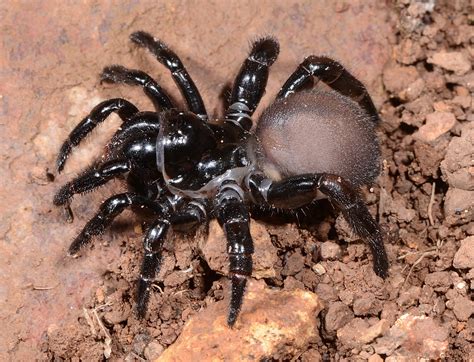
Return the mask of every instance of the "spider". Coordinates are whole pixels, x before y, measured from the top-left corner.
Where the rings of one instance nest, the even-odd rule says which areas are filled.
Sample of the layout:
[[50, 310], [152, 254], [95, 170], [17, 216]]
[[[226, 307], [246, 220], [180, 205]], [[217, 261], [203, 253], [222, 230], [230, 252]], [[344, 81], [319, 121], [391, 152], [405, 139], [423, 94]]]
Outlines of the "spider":
[[[180, 110], [154, 79], [144, 72], [115, 65], [104, 68], [100, 81], [107, 83], [119, 83], [141, 87], [156, 108], [155, 112], [142, 112], [125, 99], [115, 98], [100, 103], [75, 128], [61, 147], [57, 160], [57, 171], [61, 172], [70, 153], [93, 129], [115, 111], [124, 123], [110, 140], [102, 157], [80, 175], [61, 187], [54, 197], [54, 205], [68, 207], [73, 195], [93, 190], [114, 178], [127, 176], [127, 192], [114, 195], [102, 203], [97, 213], [85, 226], [69, 247], [69, 255], [73, 256], [95, 236], [101, 234], [125, 208], [132, 206], [150, 209], [154, 217], [143, 236], [144, 256], [137, 288], [137, 316], [143, 318], [147, 309], [151, 285], [160, 267], [164, 241], [173, 225], [189, 230], [215, 217], [225, 232], [230, 266], [231, 296], [227, 323], [231, 328], [235, 323], [242, 305], [247, 279], [252, 273], [253, 242], [249, 231], [250, 211], [253, 206], [269, 210], [294, 210], [305, 206], [320, 198], [328, 198], [334, 207], [340, 210], [355, 234], [367, 241], [373, 255], [373, 267], [376, 274], [384, 279], [388, 273], [388, 262], [379, 225], [371, 216], [358, 191], [359, 187], [372, 183], [379, 173], [380, 150], [375, 131], [379, 118], [371, 98], [363, 84], [332, 58], [312, 55], [306, 58], [283, 85], [274, 102], [263, 113], [254, 132], [252, 116], [264, 93], [270, 68], [279, 54], [279, 44], [273, 37], [265, 37], [255, 40], [234, 81], [225, 115], [222, 119], [210, 121], [198, 89], [179, 58], [169, 47], [146, 32], [140, 31], [132, 34], [130, 38], [133, 43], [148, 50], [168, 69], [185, 100], [188, 110]], [[322, 91], [310, 86], [315, 78], [328, 86]]]

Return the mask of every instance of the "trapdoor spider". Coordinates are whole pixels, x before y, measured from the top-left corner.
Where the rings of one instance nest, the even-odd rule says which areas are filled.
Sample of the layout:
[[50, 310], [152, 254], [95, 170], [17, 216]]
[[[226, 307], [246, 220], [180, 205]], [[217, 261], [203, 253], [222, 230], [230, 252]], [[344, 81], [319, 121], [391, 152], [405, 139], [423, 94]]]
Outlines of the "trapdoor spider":
[[[267, 209], [298, 209], [320, 198], [329, 198], [332, 204], [339, 209], [355, 233], [367, 241], [373, 254], [375, 273], [381, 277], [387, 277], [388, 263], [379, 226], [371, 216], [357, 189], [374, 181], [379, 172], [379, 147], [375, 132], [379, 118], [366, 88], [340, 64], [328, 57], [308, 56], [284, 84], [272, 105], [263, 113], [254, 132], [252, 128], [252, 116], [265, 91], [270, 66], [275, 62], [279, 52], [279, 43], [269, 36], [255, 41], [234, 82], [225, 116], [221, 120], [209, 121], [203, 101], [196, 86], [178, 56], [161, 41], [140, 30], [130, 35], [133, 43], [148, 50], [170, 71], [186, 102], [188, 110], [179, 110], [164, 90], [146, 73], [116, 65], [105, 67], [100, 78], [105, 83], [121, 83], [141, 87], [157, 109], [153, 112], [140, 112], [132, 103], [120, 98], [107, 100], [99, 104], [76, 126], [62, 146], [57, 161], [57, 170], [61, 172], [70, 153], [93, 129], [115, 111], [124, 122], [108, 144], [106, 153], [97, 163], [59, 189], [54, 198], [54, 204], [68, 206], [73, 195], [92, 190], [119, 176], [127, 176], [128, 191], [111, 197], [104, 202], [97, 213], [85, 226], [69, 247], [69, 253], [73, 255], [111, 224], [114, 218], [129, 206], [147, 207], [156, 217], [144, 235], [144, 257], [138, 282], [137, 315], [142, 318], [146, 311], [151, 285], [160, 266], [164, 241], [172, 225], [180, 225], [190, 229], [215, 216], [226, 234], [230, 267], [231, 293], [228, 326], [234, 325], [242, 304], [247, 279], [252, 273], [253, 242], [249, 230], [250, 217], [249, 210], [252, 205], [263, 206]], [[326, 90], [307, 89], [314, 77], [329, 86]]]

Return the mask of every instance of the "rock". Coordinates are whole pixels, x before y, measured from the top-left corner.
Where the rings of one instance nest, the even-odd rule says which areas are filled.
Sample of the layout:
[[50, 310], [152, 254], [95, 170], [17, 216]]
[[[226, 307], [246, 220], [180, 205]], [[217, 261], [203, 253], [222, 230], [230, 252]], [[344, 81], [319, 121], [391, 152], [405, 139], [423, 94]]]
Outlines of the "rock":
[[459, 269], [474, 268], [474, 236], [470, 236], [461, 241], [461, 245], [454, 257], [453, 264], [454, 267]]
[[454, 299], [453, 311], [456, 317], [459, 321], [467, 321], [474, 312], [474, 302], [467, 297], [463, 296], [459, 296]]
[[453, 137], [448, 146], [446, 153], [445, 158], [441, 163], [441, 169], [443, 174], [446, 178], [450, 186], [460, 189], [474, 191], [474, 125], [467, 125], [462, 130], [461, 137]]
[[353, 311], [356, 316], [377, 315], [382, 309], [382, 305], [379, 300], [376, 299], [374, 295], [370, 293], [367, 293], [361, 297], [354, 300], [353, 305]]
[[394, 47], [394, 55], [397, 60], [398, 61], [403, 64], [412, 64], [424, 57], [424, 52], [419, 42], [414, 42], [412, 39], [409, 38], [402, 40], [400, 44]]
[[[265, 227], [262, 223], [252, 220], [250, 226], [250, 230], [254, 243], [254, 247], [255, 251], [253, 255], [253, 271], [252, 276], [258, 279], [275, 277], [276, 273], [274, 267], [278, 260], [277, 254], [277, 250], [271, 242], [270, 237]], [[228, 274], [229, 264], [226, 249], [227, 242], [223, 231], [216, 220], [212, 220], [209, 225], [209, 232], [207, 238], [204, 238], [200, 244], [201, 250], [205, 258], [211, 269], [226, 275]]]
[[388, 63], [383, 71], [383, 82], [387, 91], [394, 94], [397, 94], [410, 86], [414, 82], [419, 78], [418, 70], [413, 66], [401, 66], [394, 62]]
[[282, 270], [281, 274], [286, 276], [290, 275], [294, 275], [301, 271], [303, 269], [304, 265], [305, 259], [299, 250], [298, 250], [292, 254], [288, 257], [284, 266]]
[[424, 281], [426, 285], [432, 287], [435, 291], [440, 292], [445, 292], [451, 287], [452, 283], [450, 273], [445, 271], [442, 271], [438, 272], [434, 272], [427, 275], [426, 276]]
[[402, 100], [407, 101], [412, 101], [419, 97], [424, 89], [425, 89], [425, 82], [422, 78], [418, 78], [417, 80], [412, 83], [405, 89], [399, 93], [399, 96]]
[[313, 293], [300, 290], [290, 291], [274, 291], [265, 287], [264, 283], [260, 283], [250, 280], [241, 313], [234, 327], [230, 329], [227, 325], [228, 300], [220, 301], [212, 304], [202, 311], [191, 318], [186, 324], [179, 338], [160, 356], [159, 361], [188, 361], [211, 360], [240, 361], [253, 361], [267, 359], [282, 359], [286, 356], [292, 356], [302, 352], [309, 342], [317, 337], [317, 316], [322, 307], [317, 296]]
[[330, 304], [327, 312], [325, 318], [325, 327], [328, 332], [334, 332], [341, 328], [354, 318], [354, 315], [348, 306], [341, 302], [335, 302]]
[[329, 241], [327, 241], [322, 243], [320, 247], [320, 251], [321, 259], [324, 260], [334, 260], [340, 258], [341, 254], [341, 247], [337, 244], [333, 242]]
[[375, 355], [372, 355], [368, 358], [368, 362], [381, 362], [385, 361], [377, 354], [373, 354]]
[[373, 346], [376, 353], [389, 356], [395, 352], [398, 358], [411, 358], [415, 355], [417, 358], [436, 359], [442, 359], [448, 350], [448, 344], [449, 330], [446, 326], [442, 326], [431, 317], [421, 316], [417, 316], [406, 313], [401, 316], [395, 323], [395, 324], [383, 337], [379, 338]]
[[420, 297], [421, 293], [421, 288], [417, 286], [412, 286], [407, 290], [402, 290], [399, 295], [399, 297], [397, 301], [398, 305], [405, 307], [413, 305], [416, 305]]
[[473, 214], [474, 208], [474, 191], [468, 191], [460, 189], [450, 187], [446, 193], [445, 198], [444, 207], [444, 211], [446, 216], [455, 215], [465, 218], [469, 218]]
[[358, 318], [354, 318], [353, 320], [337, 331], [337, 336], [340, 342], [345, 346], [349, 348], [357, 348], [372, 341], [376, 338], [382, 335], [389, 329], [389, 325], [388, 321], [383, 319], [370, 326], [368, 321], [364, 319]]
[[148, 361], [153, 360], [157, 358], [163, 353], [164, 349], [164, 347], [160, 344], [158, 342], [152, 341], [147, 346], [144, 350], [144, 355]]
[[316, 350], [315, 349], [311, 349], [303, 353], [303, 355], [301, 355], [301, 361], [304, 362], [318, 362], [322, 361], [322, 357], [320, 353]]
[[459, 52], [451, 52], [442, 51], [435, 53], [430, 57], [428, 59], [428, 63], [434, 64], [443, 68], [447, 70], [452, 71], [458, 75], [462, 75], [468, 72], [471, 68], [471, 63], [467, 57], [463, 53]]
[[427, 143], [431, 142], [437, 139], [437, 138], [451, 130], [456, 124], [456, 119], [453, 113], [447, 112], [440, 112], [436, 111], [426, 116], [426, 121], [424, 125], [420, 127], [418, 131], [414, 133], [414, 138]]

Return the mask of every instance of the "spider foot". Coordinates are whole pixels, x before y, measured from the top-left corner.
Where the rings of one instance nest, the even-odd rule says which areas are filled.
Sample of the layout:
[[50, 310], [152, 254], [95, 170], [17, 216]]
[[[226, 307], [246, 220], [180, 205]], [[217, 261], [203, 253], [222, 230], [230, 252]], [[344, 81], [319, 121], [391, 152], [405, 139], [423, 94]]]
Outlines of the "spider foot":
[[231, 289], [232, 287], [230, 305], [227, 323], [229, 327], [233, 327], [240, 312], [247, 281], [247, 277], [245, 275], [237, 274], [232, 274], [231, 279]]
[[259, 63], [269, 66], [273, 64], [277, 58], [279, 51], [279, 44], [275, 38], [271, 37], [265, 37], [257, 40], [253, 45], [250, 54], [249, 58]]

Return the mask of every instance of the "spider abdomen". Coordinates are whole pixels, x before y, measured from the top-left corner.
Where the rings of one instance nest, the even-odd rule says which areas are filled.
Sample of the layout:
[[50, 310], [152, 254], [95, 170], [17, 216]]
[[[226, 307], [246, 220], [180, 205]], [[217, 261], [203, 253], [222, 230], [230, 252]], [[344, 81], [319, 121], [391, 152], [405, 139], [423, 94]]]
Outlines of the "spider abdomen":
[[371, 183], [377, 177], [380, 168], [379, 164], [380, 150], [377, 138], [375, 133], [376, 121], [360, 108], [357, 103], [333, 91], [313, 91], [295, 93], [287, 98], [281, 99], [272, 104], [261, 116], [256, 130], [257, 154], [257, 160], [262, 170], [270, 177], [274, 179], [305, 173], [327, 173], [340, 175], [355, 186]]

